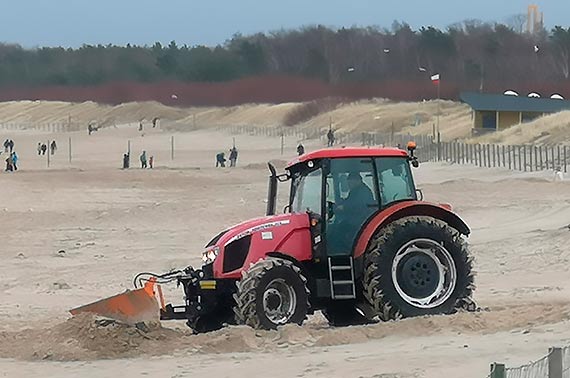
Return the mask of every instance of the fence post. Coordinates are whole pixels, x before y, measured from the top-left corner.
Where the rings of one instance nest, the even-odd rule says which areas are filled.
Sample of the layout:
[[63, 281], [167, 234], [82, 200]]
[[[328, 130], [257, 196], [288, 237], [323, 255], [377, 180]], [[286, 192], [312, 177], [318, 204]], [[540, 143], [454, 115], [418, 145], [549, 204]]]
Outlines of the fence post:
[[489, 377], [492, 378], [505, 378], [506, 374], [505, 373], [505, 365], [503, 364], [493, 363], [492, 365], [491, 363], [490, 371], [491, 373]]
[[453, 162], [457, 164], [458, 162], [459, 164], [458, 158], [459, 160], [458, 151], [458, 144], [457, 142], [453, 142], [452, 145], [453, 158]]
[[174, 137], [172, 134], [171, 139], [170, 147], [171, 151], [171, 160], [174, 160], [174, 153], [175, 155], [174, 148]]
[[549, 349], [548, 360], [548, 378], [563, 378], [563, 356], [562, 349], [554, 347]]
[[482, 157], [481, 148], [481, 144], [477, 144], [478, 156], [478, 162], [480, 167], [484, 166], [482, 164]]
[[509, 170], [513, 169], [512, 168], [512, 166], [511, 151], [512, 149], [510, 145], [508, 147], [507, 145], [508, 155], [508, 162]]
[[550, 165], [549, 164], [548, 147], [549, 146], [545, 146], [545, 164], [546, 170], [548, 170]]
[[281, 134], [281, 155], [283, 155], [284, 151], [284, 136], [282, 132]]
[[496, 165], [496, 146], [494, 143], [492, 146], [492, 162], [494, 168]]
[[71, 137], [69, 137], [68, 142], [69, 150], [68, 148], [69, 157], [68, 155], [69, 159], [69, 163], [73, 162], [72, 161], [72, 141]]
[[522, 165], [521, 160], [522, 162], [521, 153], [521, 146], [519, 146], [521, 145], [517, 146], [518, 152], [518, 162], [519, 170], [522, 170], [521, 165]]
[[503, 167], [506, 167], [506, 163], [505, 150], [505, 145], [502, 145], [502, 157]]
[[531, 146], [529, 146], [529, 162], [530, 172], [534, 171], [533, 170], [533, 147]]
[[542, 146], [539, 146], [538, 149], [539, 149], [540, 161], [540, 170], [543, 170], [544, 168], [543, 161], [542, 150]]
[[568, 171], [568, 159], [566, 153], [566, 146], [564, 146], [564, 173], [567, 173]]
[[553, 170], [556, 169], [555, 165], [556, 159], [555, 161], [554, 148], [555, 147], [551, 146], [551, 152], [552, 164], [552, 168]]
[[50, 140], [48, 140], [47, 143], [47, 166], [49, 169], [50, 165]]
[[557, 148], [557, 159], [558, 163], [557, 165], [557, 169], [560, 169], [561, 165], [561, 154], [560, 145], [558, 145]]
[[523, 150], [524, 170], [526, 173], [527, 169], [527, 158], [526, 149], [526, 145], [523, 145]]

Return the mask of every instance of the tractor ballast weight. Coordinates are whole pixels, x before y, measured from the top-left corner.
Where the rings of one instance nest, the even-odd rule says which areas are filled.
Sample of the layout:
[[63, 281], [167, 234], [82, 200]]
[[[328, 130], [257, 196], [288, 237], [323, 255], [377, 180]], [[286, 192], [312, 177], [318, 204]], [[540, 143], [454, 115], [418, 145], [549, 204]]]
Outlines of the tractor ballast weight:
[[[246, 221], [222, 231], [207, 244], [202, 255], [203, 265], [199, 270], [192, 267], [162, 275], [146, 274], [137, 276], [135, 287], [143, 286], [146, 280], [152, 280], [160, 292], [160, 285], [174, 280], [184, 288], [184, 303], [180, 305], [165, 305], [160, 294], [160, 316], [161, 320], [184, 319], [195, 332], [213, 331], [225, 324], [245, 324], [258, 328], [271, 329], [287, 323], [302, 323], [308, 314], [320, 309], [332, 325], [344, 325], [430, 314], [448, 314], [463, 308], [473, 308], [471, 297], [474, 288], [472, 262], [464, 240], [470, 229], [449, 205], [433, 204], [419, 200], [410, 166], [418, 167], [419, 163], [414, 155], [415, 143], [409, 143], [408, 152], [394, 148], [329, 148], [304, 154], [286, 166], [287, 173], [278, 175], [274, 165], [268, 164], [270, 172], [266, 216]], [[291, 181], [289, 201], [283, 214], [275, 215], [278, 182]], [[101, 305], [82, 308], [101, 309]]]

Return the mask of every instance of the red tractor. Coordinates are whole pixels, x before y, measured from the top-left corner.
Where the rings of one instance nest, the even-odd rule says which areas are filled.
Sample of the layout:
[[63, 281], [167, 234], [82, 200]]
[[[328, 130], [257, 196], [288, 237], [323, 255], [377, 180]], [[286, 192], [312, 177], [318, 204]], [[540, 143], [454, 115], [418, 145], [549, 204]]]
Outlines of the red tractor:
[[[419, 166], [414, 151], [415, 145], [411, 143], [407, 151], [393, 148], [333, 148], [320, 150], [302, 155], [286, 166], [286, 173], [278, 175], [271, 163], [267, 212], [266, 216], [244, 222], [222, 231], [208, 243], [203, 254], [203, 266], [149, 277], [151, 284], [175, 280], [184, 287], [185, 303], [179, 306], [161, 304], [160, 319], [184, 319], [196, 333], [220, 328], [225, 324], [246, 324], [255, 328], [272, 329], [287, 323], [301, 324], [308, 315], [320, 309], [331, 325], [347, 325], [433, 314], [446, 314], [474, 306], [471, 297], [474, 286], [471, 258], [464, 239], [471, 231], [459, 216], [452, 212], [450, 206], [424, 202], [414, 182], [410, 166]], [[283, 214], [275, 215], [278, 182], [290, 182], [290, 196]], [[150, 275], [141, 274], [134, 279], [136, 284]], [[73, 312], [90, 311], [89, 304]], [[152, 295], [147, 285], [144, 290]]]

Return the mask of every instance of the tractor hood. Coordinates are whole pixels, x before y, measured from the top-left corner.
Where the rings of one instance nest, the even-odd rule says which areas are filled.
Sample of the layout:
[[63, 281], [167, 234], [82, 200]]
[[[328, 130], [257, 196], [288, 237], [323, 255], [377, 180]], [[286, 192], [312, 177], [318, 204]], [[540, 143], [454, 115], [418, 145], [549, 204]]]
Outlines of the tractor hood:
[[[262, 237], [268, 237], [273, 230], [281, 227], [290, 226], [285, 228], [304, 226], [308, 228], [309, 224], [308, 214], [304, 213], [295, 214], [290, 213], [261, 217], [248, 220], [235, 225], [225, 230], [209, 243], [208, 246], [216, 246], [223, 247], [233, 242], [249, 235], [260, 233], [266, 233]], [[218, 241], [214, 241], [217, 237]]]

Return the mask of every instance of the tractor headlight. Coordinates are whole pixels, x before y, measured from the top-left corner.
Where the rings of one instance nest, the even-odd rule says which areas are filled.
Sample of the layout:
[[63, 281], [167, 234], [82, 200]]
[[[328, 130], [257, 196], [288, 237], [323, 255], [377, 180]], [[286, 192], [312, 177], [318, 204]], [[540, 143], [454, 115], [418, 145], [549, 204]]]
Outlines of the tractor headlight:
[[210, 264], [211, 263], [215, 260], [219, 253], [220, 248], [218, 246], [214, 246], [214, 247], [209, 248], [202, 253], [202, 260], [204, 265]]

